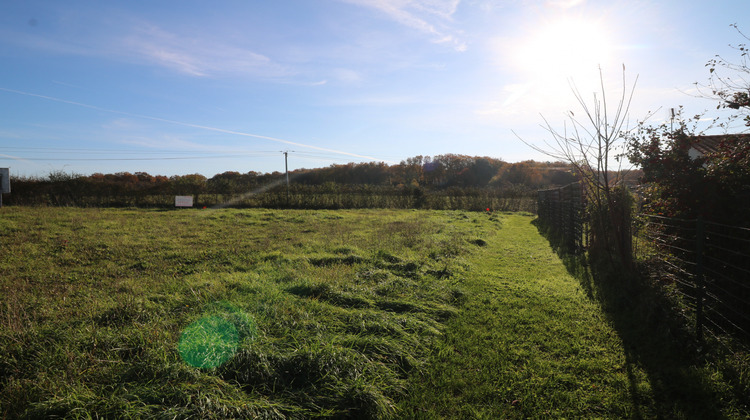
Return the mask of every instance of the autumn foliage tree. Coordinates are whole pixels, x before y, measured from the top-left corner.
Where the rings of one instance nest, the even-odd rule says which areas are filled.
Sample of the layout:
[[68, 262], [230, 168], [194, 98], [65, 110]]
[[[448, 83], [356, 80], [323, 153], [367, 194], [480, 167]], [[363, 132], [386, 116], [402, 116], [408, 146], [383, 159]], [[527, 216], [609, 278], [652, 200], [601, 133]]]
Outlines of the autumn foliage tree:
[[[392, 165], [381, 162], [336, 164], [321, 168], [294, 170], [290, 172], [291, 193], [296, 196], [296, 208], [308, 206], [329, 208], [380, 206], [408, 207], [417, 205], [438, 208], [487, 208], [492, 200], [505, 198], [533, 203], [532, 197], [536, 188], [567, 184], [575, 178], [570, 166], [560, 162], [527, 162], [509, 163], [497, 158], [447, 154], [434, 156], [416, 156]], [[260, 205], [273, 207], [288, 206], [284, 173], [276, 172], [271, 173], [226, 171], [208, 178], [200, 174], [176, 175], [169, 177], [139, 172], [96, 173], [88, 176], [57, 171], [44, 178], [14, 179], [14, 194], [8, 197], [8, 204], [32, 204], [98, 206], [171, 206], [175, 195], [191, 195], [202, 205]], [[524, 210], [533, 211], [533, 204], [527, 204]], [[251, 200], [247, 199], [259, 194], [264, 196]]]
[[543, 184], [544, 172], [539, 165], [532, 161], [525, 161], [506, 165], [498, 171], [493, 180], [496, 185], [526, 185], [534, 188], [538, 188]]
[[[641, 123], [637, 131], [628, 135], [628, 158], [643, 169], [645, 212], [689, 218], [700, 217], [722, 223], [750, 226], [750, 138], [746, 135], [724, 134], [716, 149], [701, 156], [691, 157], [688, 152], [695, 143], [700, 141], [702, 134], [698, 129], [703, 119], [702, 115], [684, 118], [681, 106], [676, 114], [673, 122], [652, 126]], [[707, 85], [697, 84], [704, 96], [717, 101], [717, 107], [733, 111], [723, 122], [716, 118], [704, 131], [715, 127], [727, 131], [736, 119], [744, 119], [746, 125], [750, 126], [750, 48], [744, 43], [734, 46], [740, 57], [734, 61], [721, 56], [708, 60], [709, 80]], [[744, 40], [750, 40], [736, 25], [732, 25]]]
[[724, 135], [715, 151], [699, 156], [691, 156], [689, 152], [692, 146], [702, 138], [696, 128], [701, 116], [683, 119], [678, 111], [676, 122], [651, 126], [642, 124], [628, 138], [628, 159], [642, 168], [644, 185], [642, 192], [644, 203], [642, 211], [651, 214], [693, 219], [698, 217], [726, 224], [738, 224], [750, 226], [750, 137], [739, 135]]
[[644, 211], [654, 214], [667, 216], [692, 217], [701, 212], [701, 199], [709, 194], [708, 185], [705, 181], [705, 157], [693, 159], [689, 154], [692, 140], [695, 136], [695, 124], [701, 117], [699, 115], [691, 119], [681, 119], [681, 112], [677, 112], [677, 129], [672, 122], [652, 126], [641, 122], [636, 130], [628, 134], [628, 159], [644, 171], [641, 181], [645, 184], [641, 191], [644, 201]]

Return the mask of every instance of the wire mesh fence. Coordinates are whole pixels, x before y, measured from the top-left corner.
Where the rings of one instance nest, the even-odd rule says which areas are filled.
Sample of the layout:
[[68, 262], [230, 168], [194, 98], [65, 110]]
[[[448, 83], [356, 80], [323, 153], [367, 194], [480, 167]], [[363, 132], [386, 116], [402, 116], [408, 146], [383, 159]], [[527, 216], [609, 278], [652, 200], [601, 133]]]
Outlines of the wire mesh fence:
[[538, 201], [537, 208], [539, 221], [549, 232], [551, 237], [567, 252], [577, 254], [583, 252], [586, 247], [584, 200], [581, 185], [576, 182], [563, 187], [538, 191]]
[[731, 337], [735, 343], [739, 343], [746, 349], [750, 347], [750, 228], [728, 225], [696, 219], [684, 219], [641, 214], [636, 218], [637, 230], [634, 252], [639, 259], [649, 259], [652, 275], [679, 295], [684, 315], [694, 322], [696, 334], [700, 340], [707, 333], [722, 342]]

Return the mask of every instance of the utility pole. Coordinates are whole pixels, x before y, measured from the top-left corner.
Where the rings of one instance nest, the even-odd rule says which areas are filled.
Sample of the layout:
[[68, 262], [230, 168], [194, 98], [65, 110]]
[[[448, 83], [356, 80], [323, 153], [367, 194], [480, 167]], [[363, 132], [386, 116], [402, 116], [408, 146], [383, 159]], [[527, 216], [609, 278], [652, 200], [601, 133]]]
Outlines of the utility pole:
[[290, 203], [289, 198], [289, 183], [288, 162], [288, 154], [289, 150], [281, 152], [284, 154], [285, 158], [285, 166], [286, 186], [286, 198], [287, 206], [288, 208]]

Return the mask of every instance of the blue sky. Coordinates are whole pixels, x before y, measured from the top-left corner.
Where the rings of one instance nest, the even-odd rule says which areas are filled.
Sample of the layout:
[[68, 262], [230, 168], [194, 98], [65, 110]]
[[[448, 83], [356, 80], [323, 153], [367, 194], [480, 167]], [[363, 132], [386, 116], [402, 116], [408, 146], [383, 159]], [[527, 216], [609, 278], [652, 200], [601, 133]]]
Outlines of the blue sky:
[[750, 1], [448, 0], [111, 1], [71, 1], [1, 0], [0, 13], [0, 167], [10, 167], [14, 176], [42, 176], [58, 170], [82, 174], [142, 171], [160, 175], [284, 170], [283, 150], [289, 151], [289, 169], [321, 167], [337, 163], [373, 161], [396, 163], [410, 156], [452, 153], [495, 157], [511, 162], [529, 159], [549, 160], [520, 141], [514, 133], [537, 145], [550, 136], [540, 126], [544, 118], [561, 128], [567, 111], [580, 112], [567, 82], [572, 79], [587, 99], [598, 88], [597, 68], [601, 66], [607, 88], [616, 97], [624, 63], [629, 85], [639, 76], [629, 118], [634, 122], [655, 110], [654, 122], [667, 117], [669, 108], [684, 104], [689, 114], [715, 108], [716, 103], [693, 97], [696, 82], [707, 82], [706, 62], [718, 53], [732, 59], [738, 56], [728, 45], [743, 41], [730, 24], [749, 30], [740, 19], [750, 15]]

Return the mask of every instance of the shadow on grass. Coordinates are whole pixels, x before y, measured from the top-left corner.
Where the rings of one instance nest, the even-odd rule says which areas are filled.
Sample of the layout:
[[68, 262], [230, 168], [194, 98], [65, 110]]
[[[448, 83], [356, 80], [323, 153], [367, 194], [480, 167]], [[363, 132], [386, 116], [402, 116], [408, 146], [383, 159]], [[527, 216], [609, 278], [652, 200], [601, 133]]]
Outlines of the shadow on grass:
[[722, 401], [707, 371], [701, 368], [706, 362], [700, 354], [699, 344], [691, 333], [684, 317], [679, 315], [661, 287], [641, 274], [610, 268], [603, 268], [605, 264], [590, 263], [584, 255], [570, 255], [563, 252], [554, 237], [535, 219], [532, 223], [550, 243], [565, 265], [569, 273], [578, 279], [582, 287], [589, 297], [600, 304], [605, 315], [623, 342], [626, 360], [626, 372], [629, 382], [629, 394], [632, 405], [632, 418], [724, 418], [721, 408]]

